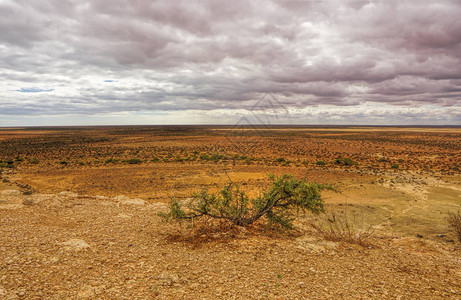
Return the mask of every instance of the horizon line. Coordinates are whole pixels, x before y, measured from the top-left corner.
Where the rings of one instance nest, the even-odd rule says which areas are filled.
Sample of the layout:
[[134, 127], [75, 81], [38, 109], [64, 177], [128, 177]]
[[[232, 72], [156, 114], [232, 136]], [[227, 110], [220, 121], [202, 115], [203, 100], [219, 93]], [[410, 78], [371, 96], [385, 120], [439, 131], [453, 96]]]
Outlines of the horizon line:
[[430, 127], [447, 128], [461, 128], [461, 124], [453, 125], [419, 124], [421, 125], [391, 124], [382, 125], [370, 124], [363, 124], [359, 125], [355, 124], [273, 124], [269, 125], [265, 124], [122, 124], [99, 124], [97, 125], [22, 125], [0, 126], [0, 129], [8, 129], [31, 128], [68, 128], [103, 127], [153, 127], [166, 127], [170, 126], [175, 127], [242, 127], [265, 127], [269, 130], [273, 127], [404, 127], [409, 128], [413, 127], [418, 128]]

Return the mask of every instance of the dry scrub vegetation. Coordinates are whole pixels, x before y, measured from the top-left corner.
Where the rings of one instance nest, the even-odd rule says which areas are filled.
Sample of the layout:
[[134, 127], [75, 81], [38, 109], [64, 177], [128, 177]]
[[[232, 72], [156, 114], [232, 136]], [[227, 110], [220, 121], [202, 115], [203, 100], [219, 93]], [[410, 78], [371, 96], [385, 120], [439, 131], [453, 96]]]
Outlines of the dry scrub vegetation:
[[457, 237], [458, 241], [461, 242], [461, 214], [459, 211], [456, 213], [449, 212], [448, 217], [448, 221], [454, 232]]
[[[245, 130], [222, 126], [138, 126], [131, 127], [33, 128], [0, 130], [0, 299], [177, 299], [256, 298], [267, 299], [335, 299], [339, 298], [370, 299], [458, 298], [461, 294], [460, 228], [461, 186], [461, 130], [457, 128], [280, 127]], [[165, 217], [183, 222], [165, 222]]]
[[166, 219], [186, 220], [195, 221], [205, 219], [205, 222], [213, 219], [230, 222], [238, 226], [250, 226], [256, 222], [263, 220], [267, 226], [272, 226], [276, 225], [286, 229], [293, 229], [292, 222], [297, 214], [309, 211], [315, 213], [324, 212], [324, 201], [322, 200], [320, 192], [325, 189], [333, 189], [332, 187], [298, 180], [287, 174], [277, 177], [269, 175], [272, 185], [269, 189], [257, 197], [251, 198], [242, 190], [240, 186], [236, 185], [231, 181], [217, 193], [210, 193], [205, 189], [198, 193], [193, 194], [191, 198], [186, 202], [187, 210], [184, 210], [181, 203], [175, 199], [171, 202], [169, 213], [160, 213], [160, 215]]

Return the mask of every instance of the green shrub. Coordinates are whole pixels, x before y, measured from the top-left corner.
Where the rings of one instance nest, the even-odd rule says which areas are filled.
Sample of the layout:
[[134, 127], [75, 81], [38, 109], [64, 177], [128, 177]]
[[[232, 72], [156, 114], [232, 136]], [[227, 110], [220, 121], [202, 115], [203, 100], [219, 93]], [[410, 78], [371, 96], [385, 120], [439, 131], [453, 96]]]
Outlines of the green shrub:
[[350, 158], [342, 158], [340, 157], [335, 160], [335, 164], [347, 166], [356, 165], [357, 163]]
[[391, 166], [391, 168], [396, 169], [400, 168], [399, 167], [399, 165], [395, 163]]
[[218, 161], [224, 158], [224, 156], [220, 154], [213, 154], [210, 159], [213, 161], [217, 162]]
[[143, 162], [141, 160], [136, 158], [133, 158], [125, 161], [130, 164], [139, 164]]
[[0, 163], [0, 168], [13, 168], [15, 167], [14, 164], [2, 163]]
[[298, 212], [310, 211], [314, 213], [324, 212], [324, 202], [321, 196], [322, 189], [333, 189], [332, 187], [315, 183], [309, 183], [294, 178], [293, 176], [285, 174], [279, 177], [269, 176], [273, 185], [263, 194], [255, 198], [251, 198], [236, 185], [231, 182], [227, 185], [218, 193], [210, 193], [205, 189], [198, 193], [193, 194], [191, 200], [187, 203], [185, 208], [174, 198], [168, 212], [158, 214], [166, 219], [185, 220], [201, 220], [208, 221], [213, 219], [230, 222], [230, 223], [241, 226], [248, 226], [259, 220], [263, 220], [268, 225], [278, 225], [284, 228], [289, 229], [293, 228], [292, 222]]
[[206, 154], [202, 154], [198, 157], [202, 160], [204, 160], [209, 161], [210, 159], [210, 157]]
[[316, 164], [317, 165], [326, 165], [326, 163], [325, 162], [320, 160], [321, 161], [317, 161]]
[[106, 159], [104, 163], [106, 164], [111, 163], [116, 163], [117, 161], [117, 159], [109, 158], [111, 159]]

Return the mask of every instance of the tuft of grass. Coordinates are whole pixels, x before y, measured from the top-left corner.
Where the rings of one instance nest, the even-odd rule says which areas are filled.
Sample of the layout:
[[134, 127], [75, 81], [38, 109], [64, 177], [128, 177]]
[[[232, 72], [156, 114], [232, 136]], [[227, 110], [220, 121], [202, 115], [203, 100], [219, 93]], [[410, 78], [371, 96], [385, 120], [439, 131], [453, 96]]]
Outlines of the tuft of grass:
[[358, 244], [362, 246], [369, 246], [370, 244], [369, 239], [372, 235], [374, 230], [372, 226], [367, 227], [354, 225], [355, 222], [350, 220], [347, 214], [339, 215], [334, 212], [331, 212], [324, 222], [311, 222], [310, 225], [318, 232], [322, 235], [324, 239], [332, 241], [340, 242], [341, 241], [353, 244]]
[[448, 215], [447, 220], [450, 226], [454, 231], [460, 243], [461, 241], [461, 214], [459, 210], [457, 213], [449, 212]]

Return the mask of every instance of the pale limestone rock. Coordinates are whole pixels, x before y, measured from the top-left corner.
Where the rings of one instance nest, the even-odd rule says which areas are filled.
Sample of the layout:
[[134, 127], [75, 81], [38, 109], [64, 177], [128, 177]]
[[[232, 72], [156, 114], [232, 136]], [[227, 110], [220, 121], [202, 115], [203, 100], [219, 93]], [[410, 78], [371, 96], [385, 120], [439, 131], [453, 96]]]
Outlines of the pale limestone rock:
[[80, 239], [71, 239], [67, 241], [60, 244], [65, 247], [64, 248], [64, 249], [70, 251], [77, 251], [90, 248], [90, 247], [84, 240]]

